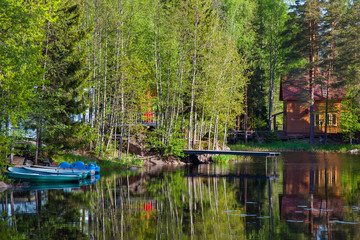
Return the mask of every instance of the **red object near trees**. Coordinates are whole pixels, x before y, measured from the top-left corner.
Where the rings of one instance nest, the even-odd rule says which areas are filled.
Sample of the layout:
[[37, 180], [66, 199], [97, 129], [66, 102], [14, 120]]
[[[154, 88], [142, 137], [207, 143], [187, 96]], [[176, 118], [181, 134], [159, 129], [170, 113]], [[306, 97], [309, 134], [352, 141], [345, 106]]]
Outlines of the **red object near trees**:
[[149, 123], [153, 123], [153, 113], [151, 111], [147, 111], [146, 113], [145, 111], [144, 118], [145, 116], [144, 122]]
[[143, 210], [146, 211], [152, 211], [153, 209], [152, 202], [148, 203], [144, 203], [143, 206]]

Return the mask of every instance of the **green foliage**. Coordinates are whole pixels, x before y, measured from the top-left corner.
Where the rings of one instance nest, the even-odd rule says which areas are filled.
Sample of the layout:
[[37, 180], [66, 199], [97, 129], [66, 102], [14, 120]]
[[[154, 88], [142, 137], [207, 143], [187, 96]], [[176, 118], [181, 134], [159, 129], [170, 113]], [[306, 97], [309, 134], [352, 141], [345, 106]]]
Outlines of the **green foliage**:
[[87, 163], [94, 160], [93, 158], [86, 156], [69, 153], [64, 153], [66, 154], [59, 155], [55, 155], [53, 159], [56, 162], [60, 164], [62, 162], [67, 162], [71, 164], [78, 161], [83, 161], [81, 162]]
[[[123, 156], [122, 156], [121, 160], [115, 159], [104, 159], [98, 162], [98, 164], [101, 168], [103, 173], [104, 172], [112, 172], [115, 170], [122, 170], [122, 171], [132, 166], [133, 166], [137, 167], [145, 165], [143, 164], [145, 163], [134, 155], [125, 156], [127, 155]], [[135, 171], [130, 171], [130, 172], [134, 172]], [[125, 172], [128, 173], [130, 173], [129, 172]]]
[[356, 133], [360, 131], [360, 112], [358, 107], [352, 100], [348, 99], [348, 100], [342, 102], [343, 110], [341, 113], [341, 125], [342, 131], [346, 139], [350, 141], [350, 144], [352, 144], [352, 140], [354, 139]]
[[280, 137], [279, 136], [276, 132], [270, 131], [272, 132], [268, 132], [265, 137], [264, 140], [265, 143], [273, 143], [281, 141]]
[[145, 163], [140, 159], [138, 158], [134, 155], [123, 155], [121, 160], [115, 159], [107, 159], [105, 158], [101, 160], [99, 160], [93, 157], [69, 153], [66, 153], [62, 155], [58, 155], [54, 156], [54, 161], [58, 163], [59, 164], [64, 161], [67, 162], [71, 164], [78, 161], [81, 161], [85, 163], [91, 162], [95, 162], [101, 167], [101, 171], [103, 172], [117, 170], [122, 170], [131, 166], [137, 166], [142, 165]]
[[18, 150], [14, 148], [15, 144], [15, 142], [14, 138], [0, 134], [0, 181], [8, 181], [3, 173], [5, 172], [8, 165], [8, 163], [7, 159], [9, 159], [10, 155], [10, 154], [14, 154], [18, 152]]
[[[279, 95], [279, 90], [280, 76], [288, 70], [288, 66], [285, 62], [285, 58], [289, 53], [289, 44], [291, 36], [285, 34], [292, 25], [285, 24], [289, 19], [289, 5], [284, 1], [262, 0], [253, 1], [233, 0], [224, 0], [224, 5], [223, 9], [228, 33], [236, 40], [237, 47], [246, 59], [247, 67], [247, 75], [251, 81], [248, 81], [246, 101], [247, 109], [248, 128], [256, 130], [265, 130], [267, 127], [267, 120], [269, 101], [269, 95], [271, 90], [273, 96]], [[273, 112], [277, 112], [282, 111], [282, 105], [278, 103], [277, 97], [272, 98]], [[273, 80], [276, 85], [270, 88], [269, 80]]]
[[60, 150], [66, 149], [79, 148], [83, 146], [89, 142], [91, 129], [83, 123], [74, 120], [75, 116], [78, 116], [84, 113], [86, 109], [85, 99], [83, 94], [87, 77], [83, 53], [78, 47], [87, 35], [86, 30], [80, 29], [82, 16], [82, 10], [81, 5], [73, 1], [69, 0], [62, 3], [51, 10], [56, 13], [45, 25], [46, 38], [43, 45], [45, 71], [43, 75], [43, 84], [37, 88], [37, 96], [32, 107], [34, 111], [29, 115], [32, 120], [32, 127], [35, 127], [40, 134], [41, 139], [47, 147], [46, 150], [49, 155], [54, 155]]
[[41, 43], [44, 39], [43, 25], [45, 20], [49, 18], [48, 9], [51, 4], [39, 4], [33, 1], [13, 0], [2, 0], [0, 3], [0, 69], [0, 105], [2, 106], [0, 112], [0, 121], [1, 129], [0, 136], [1, 148], [0, 152], [1, 156], [1, 165], [5, 164], [6, 159], [12, 150], [13, 144], [19, 133], [19, 126], [27, 120], [27, 113], [32, 110], [29, 104], [36, 94], [34, 90], [40, 83], [40, 77], [42, 73], [42, 66], [40, 62], [42, 46]]
[[27, 238], [24, 234], [20, 234], [16, 229], [12, 228], [9, 227], [9, 222], [11, 222], [15, 220], [10, 217], [6, 215], [9, 214], [5, 211], [4, 211], [0, 213], [0, 239], [3, 240], [15, 240], [27, 239]]
[[212, 157], [212, 161], [215, 163], [227, 163], [231, 161], [232, 160], [236, 159], [237, 157], [233, 155], [215, 155]]
[[130, 155], [128, 155], [124, 154], [119, 162], [119, 160], [111, 160], [114, 162], [118, 162], [122, 164], [122, 165], [126, 167], [135, 166], [143, 165], [145, 163], [134, 154]]
[[183, 138], [184, 134], [175, 132], [170, 138], [168, 138], [167, 142], [163, 141], [162, 138], [166, 133], [167, 132], [163, 129], [154, 129], [150, 134], [150, 135], [146, 140], [148, 143], [150, 148], [153, 148], [162, 155], [165, 156], [169, 156], [182, 157], [184, 156], [182, 151], [183, 151], [186, 141], [187, 140]]
[[[100, 155], [109, 155], [110, 150], [118, 148], [112, 139], [114, 133], [130, 138], [138, 129], [127, 126], [137, 123], [137, 116], [141, 116], [147, 111], [152, 111], [156, 116], [156, 125], [160, 128], [148, 139], [153, 147], [162, 154], [179, 156], [187, 138], [189, 147], [195, 148], [198, 143], [206, 139], [209, 148], [226, 139], [227, 131], [235, 127], [235, 119], [243, 113], [246, 104], [249, 129], [266, 129], [269, 102], [274, 101], [274, 112], [281, 111], [282, 105], [268, 97], [274, 81], [273, 97], [278, 95], [280, 76], [297, 67], [314, 67], [306, 63], [308, 56], [308, 20], [315, 20], [320, 23], [316, 33], [316, 43], [321, 49], [319, 56], [320, 68], [328, 69], [331, 53], [335, 53], [333, 74], [345, 80], [353, 89], [350, 99], [359, 103], [359, 28], [359, 1], [330, 1], [326, 2], [306, 1], [294, 1], [290, 10], [288, 1], [262, 0], [223, 0], [219, 1], [203, 0], [176, 1], [146, 0], [100, 1], [52, 0], [41, 4], [37, 1], [13, 0], [1, 0], [0, 49], [0, 109], [1, 134], [6, 139], [0, 153], [9, 154], [13, 140], [24, 136], [22, 128], [37, 129], [38, 137], [46, 146], [43, 150], [51, 156], [60, 151], [88, 147]], [[345, 123], [344, 130], [357, 123], [354, 117], [349, 117], [353, 123]], [[333, 35], [336, 41], [335, 49], [330, 49]], [[355, 130], [345, 130], [347, 135], [352, 135]], [[337, 22], [336, 29], [332, 27], [331, 22]], [[269, 135], [269, 142], [277, 140]], [[82, 116], [79, 122], [73, 119]]]

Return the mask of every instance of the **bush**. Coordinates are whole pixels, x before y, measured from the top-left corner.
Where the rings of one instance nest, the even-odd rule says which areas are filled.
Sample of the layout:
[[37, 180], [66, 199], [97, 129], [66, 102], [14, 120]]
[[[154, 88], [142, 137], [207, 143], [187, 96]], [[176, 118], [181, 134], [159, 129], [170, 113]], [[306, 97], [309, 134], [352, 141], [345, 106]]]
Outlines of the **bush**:
[[165, 136], [167, 133], [162, 129], [156, 129], [152, 132], [151, 136], [146, 139], [148, 143], [150, 148], [153, 148], [162, 155], [164, 156], [168, 156], [183, 157], [183, 150], [186, 143], [186, 139], [184, 138], [182, 133], [174, 132], [167, 142], [163, 142], [162, 136]]
[[268, 132], [264, 139], [264, 142], [267, 143], [272, 143], [281, 141], [281, 140], [277, 133], [273, 132]]

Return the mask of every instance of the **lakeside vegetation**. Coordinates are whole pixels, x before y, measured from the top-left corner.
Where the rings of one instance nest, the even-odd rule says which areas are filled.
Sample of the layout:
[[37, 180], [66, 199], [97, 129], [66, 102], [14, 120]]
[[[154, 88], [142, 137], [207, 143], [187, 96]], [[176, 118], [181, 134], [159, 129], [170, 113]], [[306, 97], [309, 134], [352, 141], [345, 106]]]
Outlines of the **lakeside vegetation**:
[[119, 161], [118, 159], [117, 161], [110, 159], [106, 159], [106, 158], [99, 160], [93, 157], [82, 155], [70, 153], [65, 153], [67, 154], [59, 155], [55, 156], [53, 160], [57, 163], [54, 163], [57, 165], [64, 161], [69, 163], [71, 164], [75, 162], [80, 161], [84, 162], [86, 164], [90, 162], [96, 162], [98, 166], [100, 166], [102, 170], [106, 171], [111, 170], [123, 170], [132, 166], [138, 166], [136, 167], [143, 166], [144, 162], [140, 159], [135, 156], [136, 155], [131, 155], [123, 156], [123, 158]]
[[244, 150], [273, 151], [312, 151], [338, 152], [347, 152], [353, 149], [360, 149], [360, 144], [356, 145], [348, 144], [311, 144], [308, 142], [302, 141], [304, 142], [296, 141], [288, 141], [284, 142], [278, 141], [280, 142], [266, 143], [258, 143], [250, 142], [246, 144], [244, 143], [240, 143], [229, 146], [231, 150]]

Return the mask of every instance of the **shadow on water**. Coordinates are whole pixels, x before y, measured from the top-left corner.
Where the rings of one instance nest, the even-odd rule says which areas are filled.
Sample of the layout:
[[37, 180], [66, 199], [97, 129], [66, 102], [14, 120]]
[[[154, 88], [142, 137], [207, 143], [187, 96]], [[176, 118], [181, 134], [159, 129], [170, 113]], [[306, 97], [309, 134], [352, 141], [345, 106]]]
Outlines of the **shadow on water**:
[[4, 192], [0, 196], [1, 226], [0, 235], [7, 239], [187, 239], [360, 239], [359, 222], [360, 157], [343, 154], [327, 153], [285, 153], [276, 161], [270, 161], [266, 167], [264, 158], [259, 157], [232, 164], [202, 165], [183, 168], [161, 167], [145, 169], [134, 174], [128, 172], [112, 173], [90, 185], [66, 186], [52, 189], [51, 186]]

